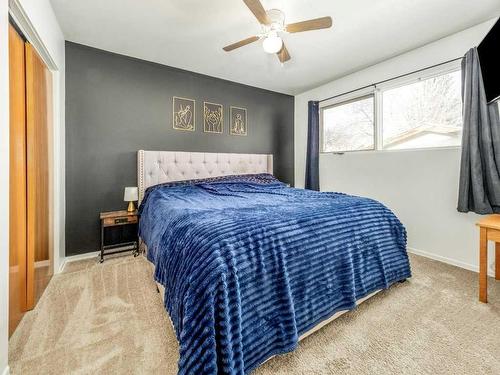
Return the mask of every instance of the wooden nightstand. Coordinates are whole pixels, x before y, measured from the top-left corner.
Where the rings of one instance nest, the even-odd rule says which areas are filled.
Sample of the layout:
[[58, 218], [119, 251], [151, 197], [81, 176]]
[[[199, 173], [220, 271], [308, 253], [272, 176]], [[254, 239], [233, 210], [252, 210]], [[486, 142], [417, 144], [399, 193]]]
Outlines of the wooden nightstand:
[[479, 221], [476, 225], [480, 227], [480, 239], [479, 250], [480, 254], [479, 269], [479, 300], [482, 302], [487, 303], [487, 283], [488, 277], [487, 273], [488, 263], [488, 241], [492, 241], [495, 242], [495, 279], [500, 281], [500, 215], [491, 215]]
[[[129, 212], [125, 210], [120, 211], [106, 212], [100, 213], [101, 248], [100, 249], [100, 263], [104, 262], [104, 256], [119, 253], [133, 251], [133, 255], [136, 256], [139, 254], [139, 249], [138, 226], [139, 219], [137, 211]], [[105, 250], [113, 250], [107, 252]]]

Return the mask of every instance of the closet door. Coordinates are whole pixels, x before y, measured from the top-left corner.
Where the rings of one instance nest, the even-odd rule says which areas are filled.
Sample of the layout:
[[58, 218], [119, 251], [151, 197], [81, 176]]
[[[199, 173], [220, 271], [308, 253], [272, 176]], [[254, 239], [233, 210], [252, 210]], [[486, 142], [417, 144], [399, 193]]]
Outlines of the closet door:
[[26, 109], [27, 171], [27, 290], [27, 308], [32, 309], [45, 289], [53, 274], [53, 254], [51, 232], [51, 187], [49, 183], [51, 174], [49, 166], [51, 144], [50, 143], [52, 127], [52, 91], [51, 74], [39, 56], [30, 44], [26, 42], [25, 46], [26, 66]]
[[25, 51], [24, 40], [10, 24], [9, 27], [9, 64], [10, 90], [9, 94], [10, 106], [10, 180], [9, 237], [9, 336], [14, 331], [26, 310], [27, 294], [27, 281], [26, 264], [27, 245], [26, 241], [27, 207], [26, 148], [25, 86]]

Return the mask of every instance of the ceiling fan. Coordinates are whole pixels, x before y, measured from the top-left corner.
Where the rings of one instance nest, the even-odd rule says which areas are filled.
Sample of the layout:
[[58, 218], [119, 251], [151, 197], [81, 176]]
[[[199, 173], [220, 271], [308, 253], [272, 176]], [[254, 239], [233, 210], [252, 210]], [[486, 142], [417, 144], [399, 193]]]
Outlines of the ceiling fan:
[[263, 48], [265, 52], [272, 54], [276, 53], [281, 63], [288, 61], [291, 57], [279, 33], [294, 33], [313, 30], [329, 28], [332, 26], [332, 18], [328, 16], [289, 24], [285, 24], [285, 15], [281, 10], [275, 9], [265, 10], [259, 0], [243, 0], [246, 5], [255, 16], [262, 26], [262, 33], [242, 40], [224, 47], [223, 50], [228, 52], [254, 42], [263, 38]]

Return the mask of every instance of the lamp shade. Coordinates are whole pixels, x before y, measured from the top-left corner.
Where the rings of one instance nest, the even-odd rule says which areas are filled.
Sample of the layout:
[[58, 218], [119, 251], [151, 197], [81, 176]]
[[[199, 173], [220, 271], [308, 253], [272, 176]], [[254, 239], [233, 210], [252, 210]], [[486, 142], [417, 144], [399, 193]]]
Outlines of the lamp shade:
[[138, 187], [125, 187], [124, 196], [124, 201], [130, 202], [131, 201], [137, 201], [138, 199]]
[[273, 54], [278, 52], [282, 49], [283, 43], [282, 39], [280, 38], [276, 32], [270, 32], [268, 36], [264, 39], [263, 43], [263, 47], [264, 51], [270, 54]]

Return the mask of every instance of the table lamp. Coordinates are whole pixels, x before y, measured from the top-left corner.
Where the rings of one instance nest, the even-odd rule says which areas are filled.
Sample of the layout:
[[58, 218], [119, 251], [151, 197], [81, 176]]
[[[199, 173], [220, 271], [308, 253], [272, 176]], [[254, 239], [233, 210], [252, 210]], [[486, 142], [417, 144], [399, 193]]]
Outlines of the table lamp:
[[138, 187], [125, 187], [124, 196], [124, 201], [129, 202], [128, 208], [127, 211], [129, 212], [133, 212], [135, 211], [135, 207], [134, 202], [138, 200]]

